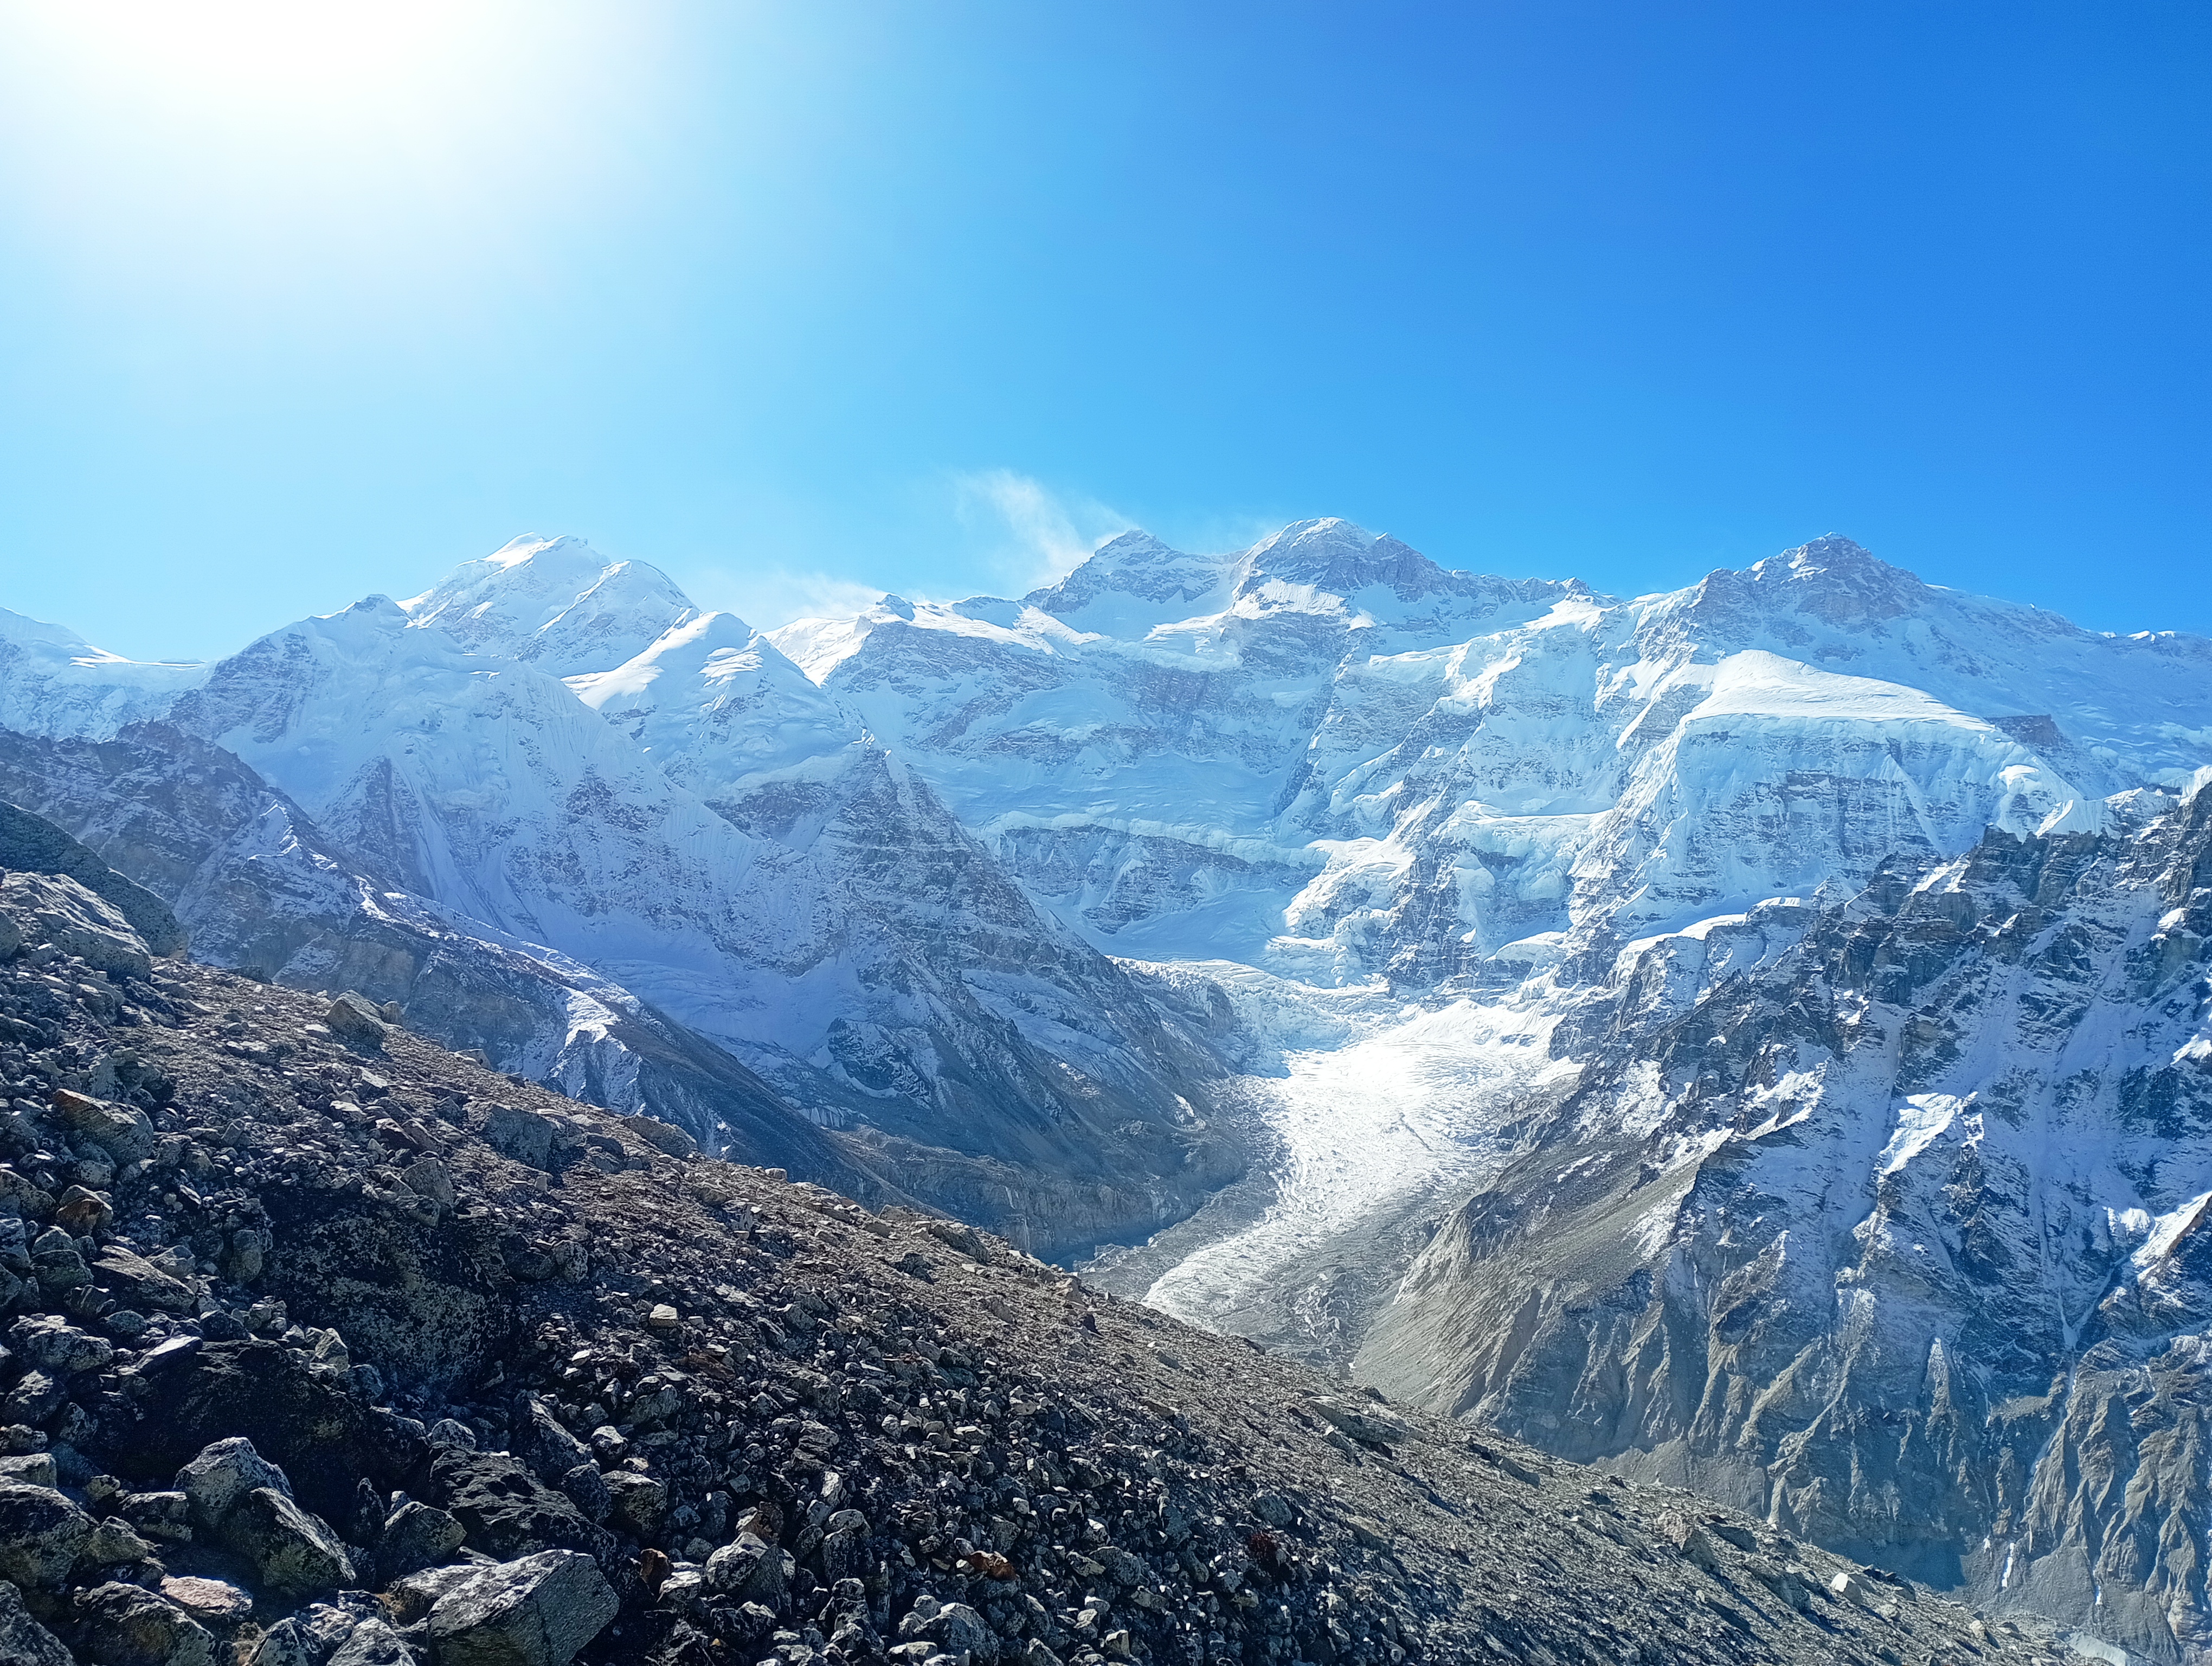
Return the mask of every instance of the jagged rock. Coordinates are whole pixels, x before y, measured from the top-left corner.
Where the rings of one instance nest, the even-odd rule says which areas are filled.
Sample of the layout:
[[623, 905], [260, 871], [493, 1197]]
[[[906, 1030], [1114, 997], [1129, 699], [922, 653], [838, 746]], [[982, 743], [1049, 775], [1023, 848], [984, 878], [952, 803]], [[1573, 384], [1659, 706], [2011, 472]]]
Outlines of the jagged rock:
[[372, 1618], [360, 1622], [330, 1657], [326, 1666], [415, 1666], [416, 1656], [401, 1636], [382, 1620]]
[[444, 1208], [451, 1209], [459, 1199], [450, 1174], [444, 1163], [436, 1156], [424, 1156], [401, 1170], [401, 1180], [414, 1192]]
[[21, 1593], [9, 1579], [0, 1579], [0, 1658], [12, 1666], [77, 1666], [71, 1654], [46, 1626], [26, 1610]]
[[110, 1103], [66, 1088], [55, 1090], [50, 1099], [54, 1114], [64, 1125], [103, 1147], [119, 1164], [143, 1160], [154, 1149], [156, 1135], [149, 1117], [136, 1106]]
[[0, 1415], [18, 1425], [42, 1425], [59, 1409], [66, 1399], [65, 1384], [52, 1373], [33, 1370], [26, 1372], [0, 1402]]
[[121, 1501], [121, 1515], [143, 1536], [159, 1542], [189, 1543], [194, 1536], [189, 1498], [179, 1490], [128, 1493]]
[[192, 1286], [118, 1244], [105, 1245], [92, 1264], [94, 1281], [121, 1300], [137, 1307], [185, 1315], [196, 1312], [198, 1297]]
[[250, 1666], [322, 1666], [319, 1656], [296, 1619], [287, 1617], [264, 1632], [251, 1658]]
[[599, 1557], [612, 1554], [612, 1536], [585, 1517], [566, 1497], [541, 1485], [522, 1463], [507, 1454], [475, 1452], [445, 1446], [434, 1451], [423, 1493], [463, 1523], [471, 1547], [504, 1560], [554, 1548], [577, 1550]]
[[1000, 1656], [1000, 1639], [989, 1623], [972, 1607], [957, 1602], [945, 1604], [918, 1629], [918, 1635], [955, 1657], [966, 1657], [976, 1662], [994, 1662]]
[[348, 992], [333, 1000], [324, 1015], [324, 1022], [339, 1043], [362, 1053], [382, 1053], [388, 1031], [376, 1006], [357, 994]]
[[95, 1527], [92, 1518], [64, 1494], [50, 1488], [0, 1481], [0, 1578], [27, 1589], [59, 1585], [76, 1560]]
[[641, 1114], [629, 1117], [623, 1125], [625, 1128], [668, 1156], [685, 1161], [696, 1158], [700, 1148], [697, 1141], [684, 1129], [672, 1123]]
[[411, 1499], [392, 1514], [383, 1524], [376, 1546], [378, 1566], [386, 1580], [394, 1579], [442, 1562], [460, 1548], [466, 1537], [465, 1529], [453, 1514]]
[[1404, 1421], [1377, 1404], [1332, 1395], [1309, 1395], [1305, 1402], [1308, 1407], [1355, 1440], [1388, 1446], [1405, 1439], [1407, 1431]]
[[114, 1357], [114, 1345], [54, 1316], [42, 1315], [18, 1320], [8, 1331], [9, 1349], [36, 1367], [63, 1376], [104, 1369]]
[[249, 1490], [231, 1506], [217, 1530], [224, 1544], [254, 1569], [258, 1583], [278, 1591], [297, 1596], [332, 1589], [351, 1581], [355, 1572], [343, 1545], [327, 1524], [301, 1509], [287, 1493], [268, 1486]]
[[424, 1618], [439, 1600], [477, 1579], [492, 1563], [482, 1562], [436, 1566], [393, 1580], [385, 1593], [385, 1602], [400, 1624], [410, 1627]]
[[142, 979], [151, 976], [154, 958], [146, 943], [118, 911], [74, 879], [64, 876], [11, 871], [0, 876], [0, 914], [13, 921], [23, 941], [48, 944], [98, 970], [119, 976]]
[[1657, 1524], [1658, 1535], [1688, 1561], [1703, 1567], [1711, 1568], [1715, 1565], [1714, 1546], [1702, 1526], [1680, 1512], [1669, 1512], [1661, 1517]]
[[564, 1477], [580, 1465], [592, 1465], [592, 1455], [588, 1446], [566, 1429], [537, 1396], [526, 1396], [523, 1403], [524, 1427], [518, 1435], [517, 1451], [548, 1486], [560, 1487]]
[[614, 1591], [590, 1557], [556, 1550], [501, 1564], [441, 1598], [430, 1610], [427, 1626], [440, 1666], [564, 1666], [612, 1620], [621, 1606]]
[[617, 1527], [642, 1540], [658, 1532], [667, 1505], [665, 1487], [650, 1477], [622, 1470], [608, 1471], [603, 1481], [611, 1497], [608, 1517]]
[[100, 1237], [112, 1226], [113, 1216], [112, 1206], [105, 1195], [82, 1186], [72, 1184], [62, 1195], [54, 1214], [54, 1224], [80, 1237]]
[[231, 1436], [247, 1439], [259, 1456], [282, 1469], [305, 1506], [325, 1517], [342, 1517], [349, 1506], [356, 1479], [367, 1476], [390, 1488], [399, 1486], [414, 1467], [422, 1444], [420, 1435], [377, 1417], [341, 1384], [315, 1375], [301, 1353], [263, 1339], [209, 1344], [157, 1379], [145, 1428], [152, 1458], [166, 1457], [180, 1466], [209, 1444]]
[[709, 1589], [732, 1603], [757, 1602], [773, 1608], [781, 1602], [789, 1576], [786, 1567], [787, 1554], [750, 1531], [740, 1534], [738, 1539], [712, 1553], [704, 1566], [704, 1578]]
[[604, 1476], [595, 1463], [588, 1461], [574, 1465], [560, 1480], [560, 1490], [585, 1517], [595, 1523], [605, 1521], [614, 1505], [614, 1494], [607, 1477]]
[[20, 1456], [0, 1457], [0, 1480], [48, 1488], [57, 1486], [58, 1477], [55, 1460], [51, 1453], [40, 1452]]
[[136, 1585], [110, 1581], [84, 1594], [77, 1606], [80, 1653], [98, 1666], [214, 1666], [216, 1645], [214, 1636], [182, 1608], [161, 1596]]
[[60, 1227], [52, 1227], [31, 1242], [30, 1253], [40, 1287], [49, 1299], [64, 1298], [71, 1292], [89, 1284], [93, 1280], [74, 1237]]
[[263, 1458], [248, 1438], [234, 1437], [211, 1443], [191, 1459], [175, 1476], [174, 1490], [185, 1497], [193, 1526], [205, 1531], [217, 1529], [239, 1501], [253, 1490], [269, 1488], [289, 1498], [292, 1486], [282, 1468]]
[[100, 1566], [139, 1563], [150, 1559], [155, 1547], [139, 1535], [128, 1521], [115, 1516], [98, 1521], [79, 1552], [78, 1562], [82, 1566]]
[[515, 1161], [539, 1170], [550, 1170], [559, 1165], [569, 1143], [564, 1129], [549, 1116], [510, 1105], [498, 1104], [491, 1109], [483, 1135], [495, 1149]]

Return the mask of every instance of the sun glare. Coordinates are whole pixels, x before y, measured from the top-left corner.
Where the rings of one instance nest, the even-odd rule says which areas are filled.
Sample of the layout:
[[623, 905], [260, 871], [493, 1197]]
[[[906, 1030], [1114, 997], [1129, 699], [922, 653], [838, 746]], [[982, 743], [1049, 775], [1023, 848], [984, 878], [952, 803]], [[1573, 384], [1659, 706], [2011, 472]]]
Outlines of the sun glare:
[[488, 67], [483, 61], [501, 21], [513, 16], [505, 7], [265, 0], [83, 0], [5, 9], [0, 15], [23, 32], [50, 71], [94, 103], [117, 100], [150, 116], [196, 113], [218, 124], [304, 118], [311, 127], [318, 112], [357, 112], [365, 105], [412, 105], [451, 90], [457, 80]]

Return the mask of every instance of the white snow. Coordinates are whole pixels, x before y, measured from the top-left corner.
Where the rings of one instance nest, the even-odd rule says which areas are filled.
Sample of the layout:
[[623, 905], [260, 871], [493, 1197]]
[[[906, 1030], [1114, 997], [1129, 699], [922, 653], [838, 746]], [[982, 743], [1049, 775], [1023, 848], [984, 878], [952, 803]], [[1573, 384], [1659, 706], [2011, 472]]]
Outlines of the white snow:
[[1925, 1093], [1907, 1096], [1897, 1109], [1894, 1131], [1877, 1158], [1875, 1173], [1884, 1177], [1897, 1173], [1947, 1131], [1967, 1102], [1942, 1094]]

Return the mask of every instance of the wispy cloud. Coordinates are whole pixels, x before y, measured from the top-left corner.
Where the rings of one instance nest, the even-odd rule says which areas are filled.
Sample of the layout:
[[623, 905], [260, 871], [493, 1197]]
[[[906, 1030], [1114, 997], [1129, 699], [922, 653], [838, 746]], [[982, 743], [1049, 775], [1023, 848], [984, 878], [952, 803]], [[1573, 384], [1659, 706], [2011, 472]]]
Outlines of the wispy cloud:
[[690, 569], [683, 574], [684, 587], [702, 605], [735, 612], [757, 629], [772, 629], [801, 617], [843, 617], [862, 611], [881, 598], [884, 589], [833, 575], [775, 565], [737, 569], [720, 565]]
[[1088, 557], [1101, 543], [1134, 525], [1130, 519], [1089, 496], [1055, 492], [1031, 476], [1001, 468], [957, 473], [952, 478], [956, 513], [964, 526], [995, 537], [1000, 544], [991, 555], [1015, 595], [1052, 582]]

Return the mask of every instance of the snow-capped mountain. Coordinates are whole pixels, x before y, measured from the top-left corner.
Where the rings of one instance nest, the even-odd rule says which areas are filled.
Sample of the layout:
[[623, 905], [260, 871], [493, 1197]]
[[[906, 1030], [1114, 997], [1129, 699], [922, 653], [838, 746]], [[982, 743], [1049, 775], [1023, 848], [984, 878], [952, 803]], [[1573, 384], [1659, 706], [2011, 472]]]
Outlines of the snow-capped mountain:
[[[601, 562], [577, 540], [520, 540], [404, 607], [380, 597], [276, 631], [200, 675], [165, 719], [264, 781], [335, 854], [311, 908], [318, 933], [345, 910], [325, 893], [371, 888], [354, 909], [441, 922], [492, 951], [531, 956], [605, 986], [568, 999], [565, 1030], [532, 1003], [517, 1034], [446, 1035], [578, 1090], [623, 1084], [588, 1045], [624, 1030], [605, 1012], [610, 1000], [669, 1020], [830, 1132], [844, 1158], [830, 1180], [859, 1171], [1053, 1250], [1079, 1246], [1176, 1219], [1234, 1170], [1234, 1152], [1207, 1124], [1207, 1084], [1220, 1070], [1198, 1032], [1211, 1018], [1203, 1003], [1186, 1012], [1036, 909], [933, 797], [773, 648], [729, 616], [702, 614], [649, 567]], [[289, 976], [320, 980], [344, 960], [320, 937], [315, 954], [286, 960]], [[648, 1084], [615, 1097], [699, 1123], [701, 1106], [655, 1099]]]
[[[1317, 520], [1228, 556], [1192, 555], [1133, 532], [1023, 599], [902, 600], [763, 634], [573, 539], [520, 539], [403, 605], [379, 599], [277, 630], [217, 667], [137, 672], [55, 632], [8, 686], [21, 791], [173, 903], [208, 942], [282, 945], [293, 980], [388, 965], [540, 968], [526, 991], [451, 1006], [532, 1074], [712, 1126], [721, 1078], [636, 1063], [667, 1051], [723, 1061], [820, 1143], [805, 1160], [1061, 1248], [1120, 1236], [1097, 1276], [1176, 1311], [1334, 1362], [1577, 1455], [1690, 1479], [1830, 1541], [2117, 1633], [2163, 1658], [2203, 1643], [2199, 1494], [2179, 1457], [2197, 1422], [2193, 1210], [2212, 1186], [2191, 1118], [2203, 1090], [2203, 777], [2212, 761], [2212, 642], [2087, 632], [2042, 611], [1930, 587], [1838, 537], [1650, 597], [1449, 571], [1395, 540]], [[122, 725], [161, 714], [185, 770], [245, 772], [223, 849], [163, 891], [163, 840], [104, 829], [82, 782], [101, 744], [110, 778], [174, 797], [154, 730]], [[1223, 1125], [1237, 1124], [1261, 1162], [1239, 1183]]]
[[197, 684], [207, 672], [202, 664], [137, 662], [93, 646], [64, 627], [41, 623], [0, 608], [0, 727], [35, 734], [70, 734], [106, 737], [131, 722], [159, 714], [182, 691]]
[[[1934, 1526], [1907, 1525], [1921, 1478], [1834, 1456], [1879, 1440], [1966, 1393], [1928, 1374], [1931, 1347], [1979, 1363], [1975, 1300], [1960, 1288], [1881, 1304], [1882, 1365], [1856, 1352], [1854, 1232], [1879, 1234], [1880, 1153], [1921, 1125], [1923, 1088], [1882, 1078], [1879, 1043], [1853, 1059], [1869, 1076], [1827, 1111], [1853, 1132], [1724, 1212], [1652, 1213], [1687, 1160], [1676, 1097], [1650, 1078], [1685, 1025], [1709, 1046], [1739, 1020], [1686, 1018], [1879, 885], [2048, 847], [2125, 851], [2148, 824], [2170, 830], [2212, 747], [2212, 643], [2185, 636], [2107, 637], [2033, 608], [1941, 590], [1832, 537], [1677, 593], [1632, 599], [1443, 572], [1397, 543], [1329, 520], [1300, 524], [1233, 557], [1195, 558], [1133, 533], [1022, 601], [902, 604], [777, 631], [775, 640], [942, 793], [1030, 889], [1099, 945], [1212, 976], [1238, 1012], [1237, 1058], [1274, 1145], [1270, 1185], [1236, 1189], [1103, 1275], [1172, 1310], [1347, 1364], [1408, 1394], [1510, 1421], [1530, 1438], [1710, 1484], [1835, 1541], [1995, 1591], [2005, 1584], [2001, 1526], [2021, 1550], [2010, 1595], [2088, 1622], [2100, 1613], [2083, 1565], [2159, 1605], [2194, 1574], [2122, 1569], [2119, 1545], [2177, 1529], [2150, 1515], [2027, 1535], [1984, 1481], [2033, 1456], [2017, 1440], [1969, 1456]], [[2067, 1196], [2045, 1223], [2086, 1306], [2157, 1222], [2197, 1199], [2191, 1158], [2077, 1198], [2090, 1129], [2014, 1155], [2008, 1197]], [[1990, 1056], [2087, 1103], [2189, 1048], [2189, 1013], [2152, 1020], [2149, 991], [2126, 986], [2107, 997], [2133, 1046], [2075, 1055], [1992, 1020]], [[1751, 1364], [1685, 1359], [1678, 1306], [1715, 1320], [1717, 1281], [1789, 1231], [1819, 1239], [1789, 1267], [1788, 1334]], [[1980, 1379], [2046, 1396], [2087, 1323], [2076, 1310], [2014, 1370]], [[1896, 1025], [1971, 1029], [1971, 1000], [1939, 1014], [1910, 1003]], [[2064, 1234], [2105, 1208], [2143, 1227], [2073, 1244]], [[2081, 1489], [2041, 1472], [2045, 1511], [2081, 1513]], [[1552, 1201], [1590, 1159], [1588, 1218]], [[2097, 904], [2139, 922], [2154, 885]], [[2124, 1487], [2135, 1460], [2103, 1458], [2101, 1473]], [[1831, 976], [1824, 1000], [1874, 999]], [[2127, 1620], [2136, 1647], [2177, 1635]], [[1964, 1079], [1942, 1091], [1963, 1104], [1988, 1088]], [[2158, 1347], [2200, 1325], [2179, 1311]], [[1772, 1133], [1749, 1110], [1738, 1143]], [[2096, 1394], [2050, 1414], [2090, 1416]]]

